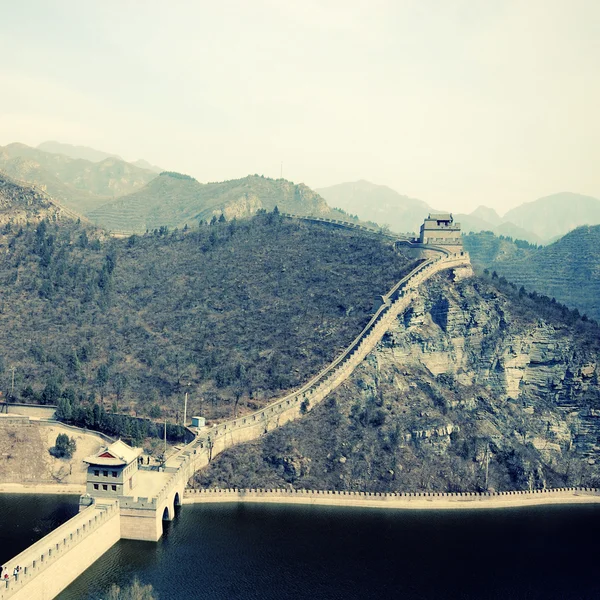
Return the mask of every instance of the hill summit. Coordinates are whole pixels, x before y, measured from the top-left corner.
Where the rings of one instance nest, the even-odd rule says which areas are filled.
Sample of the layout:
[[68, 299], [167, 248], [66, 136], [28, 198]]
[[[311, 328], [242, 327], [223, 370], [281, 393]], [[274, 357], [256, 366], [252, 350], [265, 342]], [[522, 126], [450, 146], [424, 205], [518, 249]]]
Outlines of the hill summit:
[[173, 172], [163, 172], [140, 190], [117, 199], [89, 212], [87, 216], [98, 225], [112, 231], [141, 232], [163, 226], [182, 227], [200, 220], [208, 221], [223, 214], [227, 220], [248, 217], [262, 209], [271, 211], [277, 206], [281, 211], [299, 215], [308, 215], [339, 218], [338, 214], [329, 207], [323, 198], [303, 184], [298, 184], [282, 179], [276, 180], [257, 175], [251, 175], [240, 179], [214, 183], [201, 183], [189, 176]]

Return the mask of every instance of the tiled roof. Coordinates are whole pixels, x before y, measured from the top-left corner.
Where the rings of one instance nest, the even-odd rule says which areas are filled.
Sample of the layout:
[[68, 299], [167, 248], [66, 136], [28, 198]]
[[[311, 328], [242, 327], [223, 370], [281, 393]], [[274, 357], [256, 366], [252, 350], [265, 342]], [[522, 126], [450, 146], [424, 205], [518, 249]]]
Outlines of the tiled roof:
[[133, 448], [120, 440], [115, 442], [107, 447], [103, 448], [95, 454], [84, 459], [88, 464], [104, 466], [116, 466], [129, 464], [138, 458], [142, 452], [142, 448]]

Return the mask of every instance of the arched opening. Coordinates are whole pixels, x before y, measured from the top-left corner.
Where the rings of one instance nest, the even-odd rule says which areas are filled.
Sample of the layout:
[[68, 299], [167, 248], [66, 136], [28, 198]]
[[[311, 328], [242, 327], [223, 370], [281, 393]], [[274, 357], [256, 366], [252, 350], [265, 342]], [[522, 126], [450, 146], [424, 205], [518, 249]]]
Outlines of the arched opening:
[[182, 506], [181, 505], [181, 501], [179, 493], [177, 491], [174, 497], [174, 507]]
[[165, 506], [162, 517], [163, 521], [169, 521], [171, 520], [170, 516], [169, 507], [167, 506]]

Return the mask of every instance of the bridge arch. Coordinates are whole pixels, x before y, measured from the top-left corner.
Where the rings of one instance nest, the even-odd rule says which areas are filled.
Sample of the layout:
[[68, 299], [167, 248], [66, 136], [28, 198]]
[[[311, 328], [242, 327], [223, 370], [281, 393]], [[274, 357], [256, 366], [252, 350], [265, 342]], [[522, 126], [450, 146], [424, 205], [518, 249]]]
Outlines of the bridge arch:
[[171, 512], [168, 504], [164, 508], [162, 518], [163, 521], [168, 521], [172, 520]]
[[173, 502], [173, 506], [176, 507], [181, 506], [181, 497], [179, 491], [177, 491], [174, 496]]

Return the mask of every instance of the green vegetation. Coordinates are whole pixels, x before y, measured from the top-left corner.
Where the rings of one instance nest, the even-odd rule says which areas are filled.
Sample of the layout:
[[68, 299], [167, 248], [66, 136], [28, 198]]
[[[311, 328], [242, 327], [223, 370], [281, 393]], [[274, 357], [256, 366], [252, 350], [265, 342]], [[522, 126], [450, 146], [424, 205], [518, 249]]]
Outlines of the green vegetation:
[[72, 458], [73, 455], [76, 449], [76, 441], [72, 438], [65, 434], [58, 434], [55, 442], [55, 446], [50, 451], [52, 455], [58, 458]]
[[112, 231], [143, 232], [163, 226], [171, 228], [193, 226], [200, 221], [208, 221], [223, 214], [225, 219], [246, 218], [262, 209], [272, 211], [277, 205], [282, 212], [303, 215], [325, 216], [338, 219], [344, 217], [337, 211], [331, 210], [322, 198], [302, 184], [296, 185], [283, 179], [275, 180], [256, 175], [237, 180], [203, 184], [188, 176], [170, 173], [163, 174], [137, 192], [121, 197], [90, 212], [85, 215], [101, 227]]
[[30, 224], [1, 233], [0, 297], [0, 334], [4, 368], [0, 375], [1, 390], [11, 395], [11, 367], [15, 367], [15, 399], [62, 405], [67, 420], [92, 426], [106, 422], [120, 436], [127, 423], [114, 424], [111, 414], [162, 417], [180, 423], [184, 389], [191, 391], [188, 415], [198, 413], [214, 419], [257, 408], [269, 400], [305, 382], [343, 349], [368, 321], [374, 295], [386, 292], [413, 264], [387, 244], [372, 236], [284, 218], [264, 211], [248, 221], [217, 222], [194, 230], [170, 231], [165, 227], [144, 235], [118, 240], [101, 238], [97, 232], [72, 222]]
[[[118, 407], [114, 406], [112, 412], [107, 412], [103, 405], [93, 401], [85, 401], [80, 397], [75, 397], [70, 388], [63, 390], [57, 390], [58, 402], [56, 417], [60, 421], [80, 427], [105, 433], [111, 436], [123, 439], [134, 446], [141, 446], [144, 440], [148, 438], [163, 439], [165, 434], [165, 424], [148, 419], [117, 413]], [[186, 441], [186, 429], [181, 425], [166, 423], [166, 437], [168, 441], [177, 443]], [[151, 418], [159, 418], [161, 414], [160, 408], [156, 414], [156, 404], [147, 412]]]
[[182, 180], [194, 181], [198, 181], [196, 179], [188, 175], [172, 171], [164, 171], [160, 173], [161, 178], [162, 177], [169, 177]]
[[472, 233], [463, 236], [463, 242], [465, 249], [469, 252], [473, 266], [480, 271], [486, 268], [493, 269], [500, 262], [513, 260], [525, 259], [538, 249], [536, 246], [522, 240], [515, 241], [509, 236], [496, 236], [492, 231], [482, 231], [478, 233]]

